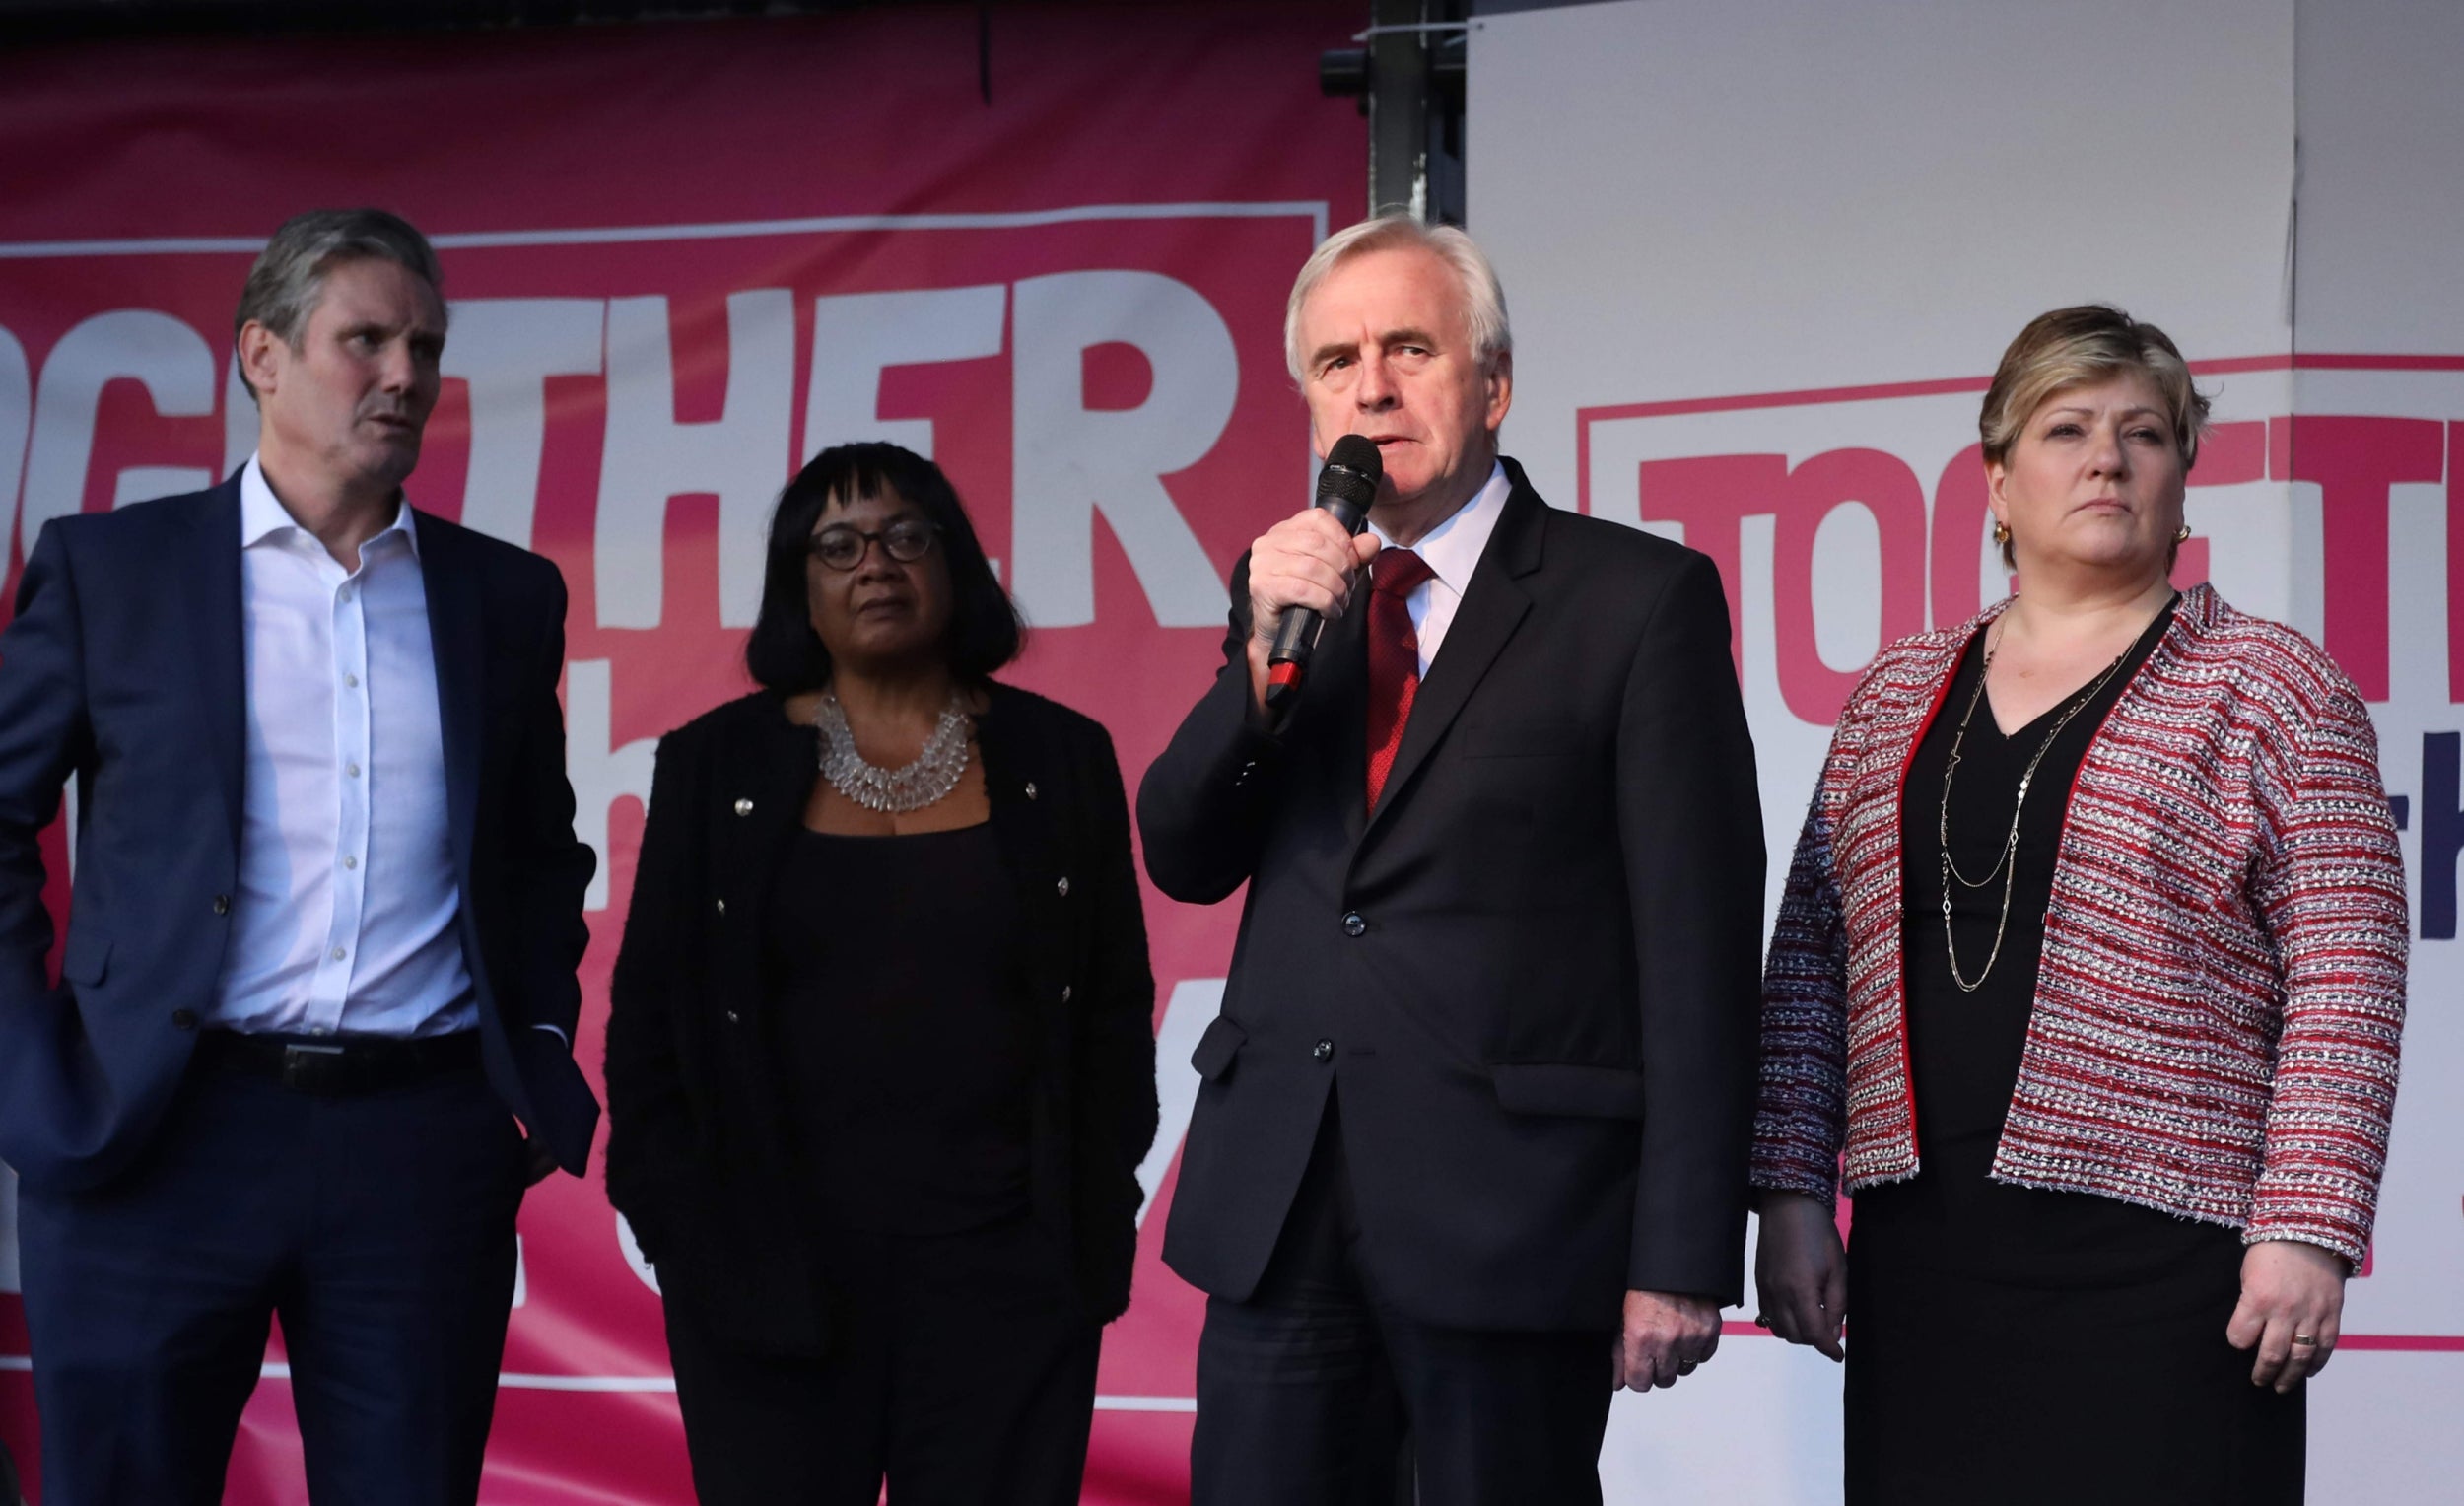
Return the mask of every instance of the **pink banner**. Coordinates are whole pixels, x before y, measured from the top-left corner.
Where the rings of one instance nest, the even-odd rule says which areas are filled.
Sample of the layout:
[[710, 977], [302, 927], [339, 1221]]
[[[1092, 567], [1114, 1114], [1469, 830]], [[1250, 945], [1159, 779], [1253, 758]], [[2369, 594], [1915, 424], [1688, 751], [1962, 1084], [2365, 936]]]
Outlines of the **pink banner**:
[[[653, 25], [456, 34], [34, 49], [0, 60], [0, 511], [8, 585], [42, 519], [211, 484], [250, 450], [254, 411], [229, 376], [230, 314], [256, 243], [292, 211], [366, 201], [402, 211], [439, 240], [454, 307], [445, 390], [409, 494], [418, 505], [535, 548], [560, 564], [572, 592], [566, 701], [582, 837], [601, 851], [579, 1056], [594, 1075], [655, 736], [748, 686], [736, 655], [753, 610], [767, 507], [800, 457], [835, 440], [884, 436], [933, 454], [953, 477], [1036, 632], [1013, 679], [1103, 719], [1134, 783], [1216, 662], [1227, 570], [1252, 536], [1306, 496], [1306, 423], [1279, 349], [1284, 292], [1315, 240], [1360, 215], [1364, 129], [1351, 104], [1317, 96], [1314, 60], [1357, 22], [1357, 5], [1295, 2], [1238, 7], [1001, 6], [980, 37], [977, 6], [917, 7], [798, 21]], [[679, 1501], [691, 1498], [655, 1296], [595, 1178], [541, 1186], [521, 1210], [522, 1267], [483, 1497], [493, 1504]], [[1086, 1500], [1119, 1503], [1184, 1500], [1198, 1298], [1157, 1261], [1174, 1152], [1188, 1117], [1186, 1039], [1211, 1012], [1235, 916], [1149, 898], [1166, 1105], [1131, 1311], [1107, 1334]], [[229, 1499], [250, 1506], [306, 1500], [279, 1342], [243, 1423]], [[40, 1493], [21, 1305], [0, 1291], [0, 1430]]]

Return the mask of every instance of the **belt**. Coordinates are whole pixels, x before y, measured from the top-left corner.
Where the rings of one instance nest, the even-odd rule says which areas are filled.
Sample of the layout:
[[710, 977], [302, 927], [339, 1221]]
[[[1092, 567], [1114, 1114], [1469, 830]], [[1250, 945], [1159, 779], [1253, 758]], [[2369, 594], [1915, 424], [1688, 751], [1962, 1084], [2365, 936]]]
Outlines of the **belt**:
[[210, 1069], [274, 1079], [289, 1089], [320, 1096], [355, 1096], [382, 1092], [480, 1067], [481, 1058], [478, 1031], [466, 1030], [441, 1036], [411, 1039], [370, 1036], [305, 1038], [213, 1030], [199, 1037], [195, 1059]]

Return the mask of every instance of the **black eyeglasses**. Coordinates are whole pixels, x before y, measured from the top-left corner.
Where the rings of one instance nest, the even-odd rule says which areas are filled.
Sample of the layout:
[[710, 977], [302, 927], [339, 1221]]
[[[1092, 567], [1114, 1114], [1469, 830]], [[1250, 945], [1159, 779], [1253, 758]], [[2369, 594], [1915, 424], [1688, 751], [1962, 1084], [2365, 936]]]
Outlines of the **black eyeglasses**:
[[918, 518], [900, 517], [876, 533], [843, 524], [828, 526], [812, 536], [808, 543], [809, 554], [833, 570], [848, 571], [858, 567], [872, 543], [879, 542], [891, 560], [909, 564], [924, 557], [932, 548], [938, 528]]

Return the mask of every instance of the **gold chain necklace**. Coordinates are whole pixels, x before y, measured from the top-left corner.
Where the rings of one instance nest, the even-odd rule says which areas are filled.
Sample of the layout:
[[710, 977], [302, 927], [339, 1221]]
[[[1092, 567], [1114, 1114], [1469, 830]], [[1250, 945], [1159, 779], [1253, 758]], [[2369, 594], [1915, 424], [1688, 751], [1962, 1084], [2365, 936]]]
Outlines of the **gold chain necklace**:
[[[1963, 993], [1975, 993], [1991, 975], [2004, 940], [2014, 887], [2020, 816], [2038, 766], [2065, 727], [2096, 698], [2147, 634], [2147, 627], [2086, 690], [2075, 696], [2023, 768], [2009, 831], [1994, 867], [1980, 878], [1972, 880], [1959, 871], [1950, 853], [1948, 828], [1951, 792], [1966, 733], [1976, 706], [1982, 698], [2005, 626], [1999, 622], [1987, 646], [1975, 687], [1956, 729], [1944, 776], [1938, 829], [1942, 876], [1941, 908], [1952, 980]], [[1961, 973], [1952, 926], [1952, 880], [1971, 890], [1987, 887], [2000, 874], [2004, 893], [1993, 945], [1984, 967], [1972, 982]], [[2164, 616], [2160, 609], [2149, 627]]]

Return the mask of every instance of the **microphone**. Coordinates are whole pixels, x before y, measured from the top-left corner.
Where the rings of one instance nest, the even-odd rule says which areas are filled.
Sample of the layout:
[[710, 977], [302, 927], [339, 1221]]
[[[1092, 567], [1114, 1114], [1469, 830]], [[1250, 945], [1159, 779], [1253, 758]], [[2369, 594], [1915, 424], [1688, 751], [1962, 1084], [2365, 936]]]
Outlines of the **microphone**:
[[[1344, 435], [1334, 444], [1318, 478], [1314, 506], [1329, 512], [1349, 535], [1357, 535], [1366, 523], [1369, 508], [1383, 477], [1383, 459], [1375, 443], [1361, 435]], [[1264, 706], [1270, 715], [1287, 715], [1305, 686], [1310, 658], [1322, 624], [1316, 611], [1294, 607], [1283, 612], [1271, 656]]]

